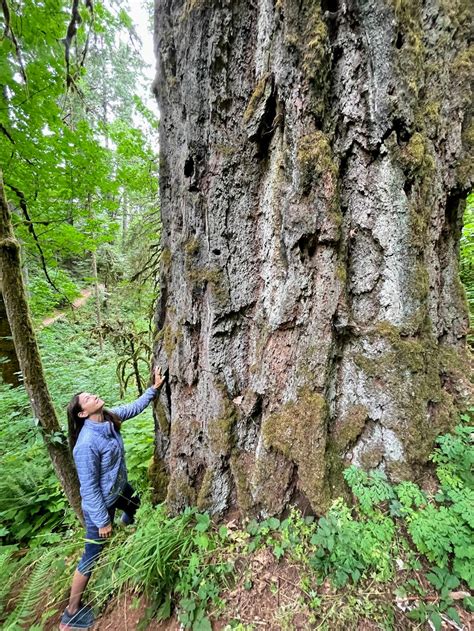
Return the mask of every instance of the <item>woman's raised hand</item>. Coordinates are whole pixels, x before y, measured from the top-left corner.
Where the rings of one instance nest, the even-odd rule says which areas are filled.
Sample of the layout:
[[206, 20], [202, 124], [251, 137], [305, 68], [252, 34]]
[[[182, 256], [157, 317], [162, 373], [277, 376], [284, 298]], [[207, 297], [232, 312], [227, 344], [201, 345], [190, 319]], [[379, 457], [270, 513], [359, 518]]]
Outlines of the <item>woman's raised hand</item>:
[[157, 367], [155, 368], [154, 377], [154, 382], [153, 387], [156, 389], [160, 388], [164, 381], [165, 381], [165, 377], [161, 375], [161, 370]]

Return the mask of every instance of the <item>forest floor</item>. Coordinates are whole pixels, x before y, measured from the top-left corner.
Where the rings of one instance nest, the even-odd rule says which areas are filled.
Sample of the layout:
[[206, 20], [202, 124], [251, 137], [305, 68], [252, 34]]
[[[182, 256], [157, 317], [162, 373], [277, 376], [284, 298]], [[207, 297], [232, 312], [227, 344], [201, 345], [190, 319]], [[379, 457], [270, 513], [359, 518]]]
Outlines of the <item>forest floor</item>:
[[[267, 546], [237, 560], [231, 585], [220, 594], [224, 605], [218, 610], [209, 612], [211, 626], [192, 626], [198, 631], [310, 631], [314, 629], [329, 631], [376, 631], [387, 630], [408, 631], [436, 629], [430, 622], [417, 622], [408, 618], [407, 614], [418, 605], [419, 597], [400, 598], [396, 595], [398, 587], [410, 579], [418, 581], [427, 592], [425, 598], [434, 602], [440, 600], [421, 572], [399, 571], [392, 581], [383, 584], [370, 580], [337, 589], [327, 579], [318, 589], [318, 598], [311, 603], [311, 594], [303, 587], [305, 572], [301, 564], [285, 559], [277, 560]], [[117, 596], [112, 596], [93, 625], [92, 631], [181, 631], [187, 628], [178, 621], [176, 614], [163, 621], [152, 619], [149, 599], [130, 588]], [[441, 631], [471, 631], [474, 627], [474, 617], [455, 602], [461, 625], [455, 623], [445, 615], [441, 614]], [[52, 631], [58, 628], [60, 613], [56, 613], [43, 627], [44, 631]], [[458, 599], [467, 594], [460, 591], [452, 594]]]

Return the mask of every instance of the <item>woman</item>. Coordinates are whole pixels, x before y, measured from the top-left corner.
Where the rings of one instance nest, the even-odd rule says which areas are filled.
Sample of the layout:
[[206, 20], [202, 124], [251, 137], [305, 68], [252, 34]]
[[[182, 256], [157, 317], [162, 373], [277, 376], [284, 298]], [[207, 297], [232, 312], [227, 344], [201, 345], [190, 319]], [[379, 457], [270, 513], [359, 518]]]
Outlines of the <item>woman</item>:
[[86, 540], [85, 549], [74, 575], [68, 605], [62, 616], [60, 629], [65, 631], [69, 629], [87, 629], [93, 624], [94, 618], [91, 608], [81, 604], [81, 598], [106, 538], [110, 537], [116, 508], [123, 510], [122, 522], [126, 524], [133, 523], [135, 513], [139, 505], [139, 499], [127, 480], [123, 440], [120, 434], [120, 423], [141, 413], [155, 397], [164, 380], [158, 368], [155, 372], [154, 385], [149, 388], [135, 402], [110, 409], [104, 409], [104, 401], [97, 396], [86, 392], [79, 393], [73, 397], [67, 408], [70, 444], [79, 477], [83, 511], [86, 528]]

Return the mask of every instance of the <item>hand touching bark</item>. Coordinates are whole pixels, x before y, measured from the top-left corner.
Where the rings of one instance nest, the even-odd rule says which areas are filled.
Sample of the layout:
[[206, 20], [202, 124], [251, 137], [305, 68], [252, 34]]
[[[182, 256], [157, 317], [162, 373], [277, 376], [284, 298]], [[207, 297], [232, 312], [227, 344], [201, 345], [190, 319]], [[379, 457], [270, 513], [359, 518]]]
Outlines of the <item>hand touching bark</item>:
[[159, 368], [155, 368], [154, 377], [154, 382], [153, 387], [156, 389], [160, 388], [161, 386], [164, 382], [165, 381], [165, 377], [161, 375], [161, 372]]

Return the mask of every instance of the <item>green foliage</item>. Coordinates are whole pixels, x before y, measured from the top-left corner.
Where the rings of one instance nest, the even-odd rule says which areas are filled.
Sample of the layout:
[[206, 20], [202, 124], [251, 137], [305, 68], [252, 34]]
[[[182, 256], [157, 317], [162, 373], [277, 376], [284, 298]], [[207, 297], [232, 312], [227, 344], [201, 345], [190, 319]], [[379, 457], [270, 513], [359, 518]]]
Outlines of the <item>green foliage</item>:
[[368, 472], [354, 466], [350, 466], [344, 472], [344, 477], [358, 502], [360, 509], [363, 514], [370, 515], [374, 513], [374, 507], [385, 501], [391, 500], [394, 496], [394, 492], [384, 473], [376, 470]]
[[67, 503], [63, 495], [31, 414], [27, 397], [23, 389], [0, 385], [0, 411], [3, 421], [0, 431], [0, 466], [2, 470], [0, 481], [0, 531], [3, 542], [30, 541], [30, 545], [40, 545], [48, 540], [53, 541], [51, 532], [61, 525], [67, 525], [71, 518]]
[[249, 522], [246, 527], [246, 532], [250, 535], [250, 539], [248, 543], [248, 552], [250, 553], [258, 549], [264, 545], [271, 549], [276, 559], [280, 560], [285, 554], [289, 554], [294, 558], [300, 561], [307, 558], [307, 549], [308, 543], [315, 530], [315, 522], [312, 516], [303, 517], [296, 508], [292, 508], [287, 518], [281, 521], [274, 517], [258, 522], [254, 519]]
[[2, 546], [0, 549], [0, 621], [3, 618], [6, 607], [6, 599], [11, 588], [11, 578], [16, 568], [16, 564], [12, 558], [13, 553], [16, 549], [16, 546]]
[[9, 615], [4, 624], [4, 628], [9, 630], [20, 629], [26, 624], [33, 615], [38, 604], [44, 592], [44, 586], [51, 571], [51, 564], [52, 550], [47, 550], [34, 562], [30, 568], [30, 573], [26, 584], [22, 591], [21, 598], [14, 611]]
[[122, 428], [122, 435], [125, 447], [129, 481], [138, 492], [145, 492], [149, 487], [149, 481], [147, 473], [152, 460], [154, 448], [154, 423], [151, 412], [147, 411], [135, 419], [130, 423], [125, 423]]
[[[24, 1], [10, 0], [10, 24], [4, 24], [5, 35], [0, 44], [0, 64], [2, 79], [0, 102], [0, 163], [4, 166], [7, 195], [14, 209], [14, 230], [22, 245], [23, 264], [27, 270], [33, 314], [38, 317], [73, 297], [84, 272], [84, 252], [93, 252], [105, 244], [124, 245], [127, 222], [157, 205], [157, 159], [150, 142], [156, 130], [156, 119], [135, 92], [141, 91], [143, 63], [133, 44], [134, 33], [131, 19], [123, 7], [119, 17], [100, 2], [92, 12], [84, 10], [71, 46], [68, 72], [64, 60], [65, 37], [71, 17], [71, 5], [64, 0]], [[119, 218], [123, 216], [121, 240]], [[73, 268], [76, 278], [69, 273]]]
[[[65, 581], [69, 581], [79, 549], [83, 545], [80, 537], [72, 532], [72, 536], [64, 537], [53, 545], [44, 545], [30, 549], [19, 550], [16, 546], [0, 546], [0, 623], [3, 630], [15, 631], [24, 628], [40, 630], [48, 619], [59, 611], [58, 606], [64, 596]], [[41, 603], [41, 615], [37, 615], [37, 608]], [[39, 620], [39, 627], [33, 624], [33, 620]], [[18, 594], [12, 605], [12, 596]]]
[[[461, 626], [461, 621], [458, 613], [454, 606], [454, 601], [450, 593], [460, 585], [459, 579], [451, 574], [444, 568], [435, 567], [430, 572], [426, 573], [426, 577], [439, 594], [436, 602], [425, 602], [421, 601], [418, 606], [412, 609], [408, 613], [408, 618], [418, 622], [425, 622], [430, 621], [435, 629], [438, 631], [442, 630], [442, 620], [441, 615], [448, 616], [452, 621]], [[416, 581], [410, 580], [405, 586], [397, 589], [397, 594], [398, 598], [405, 599], [410, 591], [414, 591], [422, 597], [425, 595], [424, 591]]]
[[210, 564], [210, 560], [220, 536], [211, 530], [210, 516], [189, 509], [175, 517], [169, 517], [163, 504], [154, 508], [145, 501], [136, 514], [137, 530], [124, 541], [117, 539], [117, 546], [112, 542], [95, 573], [92, 591], [96, 602], [101, 603], [107, 598], [112, 581], [116, 590], [120, 591], [126, 585], [131, 585], [149, 595], [153, 604], [153, 615], [159, 619], [170, 617], [173, 597], [178, 600], [179, 618], [184, 627], [196, 630], [212, 629], [206, 613], [208, 607], [219, 603], [218, 596], [225, 577], [233, 568], [226, 563]]
[[335, 586], [339, 587], [344, 585], [351, 579], [356, 583], [364, 573], [371, 568], [378, 580], [388, 580], [392, 575], [390, 549], [394, 534], [394, 525], [391, 519], [379, 513], [374, 515], [372, 519], [358, 521], [354, 520], [349, 509], [341, 498], [334, 502], [327, 515], [319, 520], [316, 534], [312, 537], [311, 542], [316, 547], [316, 551], [310, 562], [311, 566], [324, 577], [330, 576]]
[[464, 223], [460, 241], [460, 276], [464, 286], [469, 306], [471, 321], [471, 329], [473, 325], [474, 311], [474, 192], [471, 192], [466, 201], [466, 206], [464, 216]]
[[49, 274], [58, 290], [56, 292], [43, 275], [38, 274], [32, 275], [28, 288], [30, 294], [29, 305], [32, 312], [36, 318], [41, 318], [51, 313], [54, 309], [67, 306], [67, 304], [76, 298], [79, 294], [78, 286], [67, 271], [57, 268], [54, 271], [50, 269]]
[[426, 555], [428, 559], [442, 568], [448, 568], [452, 560], [453, 573], [466, 582], [472, 590], [474, 586], [474, 550], [472, 544], [474, 536], [474, 490], [472, 468], [474, 460], [473, 427], [468, 425], [458, 425], [454, 433], [438, 437], [438, 446], [431, 459], [438, 465], [436, 470], [440, 483], [440, 488], [433, 501], [420, 508], [407, 506], [405, 512], [409, 532], [419, 551]]
[[458, 489], [466, 486], [472, 490], [474, 487], [474, 474], [473, 470], [474, 460], [473, 437], [474, 427], [468, 425], [470, 419], [468, 415], [463, 415], [462, 419], [466, 424], [456, 426], [454, 433], [441, 436], [437, 439], [438, 447], [433, 454], [432, 459], [437, 465], [437, 475], [440, 480], [443, 490], [447, 492], [454, 489]]
[[432, 457], [437, 466], [436, 471], [440, 484], [439, 490], [433, 498], [429, 498], [417, 485], [411, 482], [403, 482], [392, 487], [381, 472], [368, 473], [351, 466], [344, 472], [345, 478], [356, 498], [362, 514], [372, 517], [377, 515], [377, 507], [388, 501], [391, 515], [402, 519], [418, 551], [426, 556], [428, 560], [435, 563], [444, 571], [452, 570], [453, 574], [460, 579], [465, 581], [472, 590], [474, 583], [474, 550], [472, 544], [474, 532], [474, 489], [472, 467], [474, 460], [474, 447], [473, 443], [474, 427], [468, 425], [469, 415], [463, 415], [461, 419], [464, 422], [456, 427], [454, 433], [440, 436], [437, 441], [438, 445]]
[[[38, 546], [48, 541], [57, 541], [59, 537], [75, 520], [60, 487], [43, 443], [37, 424], [33, 418], [26, 393], [22, 387], [14, 388], [0, 383], [0, 411], [2, 422], [0, 429], [0, 465], [2, 472], [0, 483], [0, 531], [3, 542], [20, 542]], [[80, 317], [73, 323], [67, 320], [59, 320], [39, 332], [39, 344], [51, 393], [64, 429], [66, 430], [65, 407], [75, 393], [81, 391], [99, 392], [110, 407], [119, 402], [119, 389], [115, 375], [115, 365], [119, 361], [113, 347], [107, 341], [102, 352], [89, 333], [93, 311], [91, 307], [83, 307]], [[147, 467], [152, 456], [154, 429], [150, 411], [123, 425], [123, 433], [130, 481], [143, 491], [148, 487]], [[135, 393], [128, 393], [127, 399], [135, 398]]]

